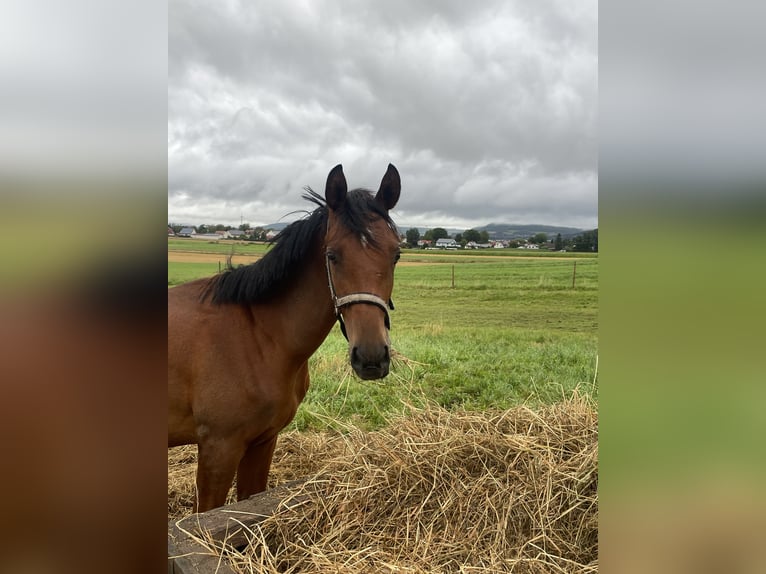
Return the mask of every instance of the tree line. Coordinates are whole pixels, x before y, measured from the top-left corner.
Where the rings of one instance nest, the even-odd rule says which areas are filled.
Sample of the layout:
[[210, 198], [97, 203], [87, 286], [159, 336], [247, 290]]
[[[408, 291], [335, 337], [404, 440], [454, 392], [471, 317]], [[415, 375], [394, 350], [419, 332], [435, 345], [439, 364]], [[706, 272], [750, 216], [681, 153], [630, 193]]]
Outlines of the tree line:
[[259, 226], [252, 228], [249, 223], [243, 223], [238, 226], [222, 225], [224, 224], [207, 225], [203, 224], [195, 226], [188, 226], [172, 223], [168, 223], [168, 227], [172, 229], [177, 235], [184, 227], [190, 227], [194, 229], [196, 233], [203, 234], [214, 233], [218, 231], [223, 231], [240, 230], [247, 233], [240, 238], [246, 241], [266, 241], [269, 229], [264, 228]]
[[[426, 230], [422, 238], [417, 228], [410, 228], [406, 233], [406, 242], [411, 246], [416, 247], [421, 239], [433, 242], [435, 242], [439, 239], [451, 238], [449, 234], [444, 228], [439, 227]], [[482, 243], [489, 243], [489, 235], [487, 231], [478, 231], [474, 229], [470, 229], [462, 233], [456, 234], [454, 238], [457, 243], [461, 243], [463, 246], [467, 243], [471, 242]]]
[[[566, 250], [581, 252], [598, 252], [598, 228], [570, 238], [562, 238], [560, 232], [553, 241], [553, 249], [557, 251]], [[430, 241], [434, 243], [439, 239], [451, 238], [445, 228], [438, 227], [426, 230], [422, 237], [419, 230], [415, 228], [408, 229], [405, 235], [406, 243], [412, 247], [416, 247], [421, 239]], [[464, 248], [468, 243], [486, 244], [490, 241], [489, 234], [486, 230], [467, 229], [462, 233], [456, 233], [453, 239]], [[537, 244], [541, 245], [549, 242], [547, 233], [541, 232], [529, 237], [526, 241], [513, 240], [509, 242], [509, 247], [517, 247], [523, 243]]]

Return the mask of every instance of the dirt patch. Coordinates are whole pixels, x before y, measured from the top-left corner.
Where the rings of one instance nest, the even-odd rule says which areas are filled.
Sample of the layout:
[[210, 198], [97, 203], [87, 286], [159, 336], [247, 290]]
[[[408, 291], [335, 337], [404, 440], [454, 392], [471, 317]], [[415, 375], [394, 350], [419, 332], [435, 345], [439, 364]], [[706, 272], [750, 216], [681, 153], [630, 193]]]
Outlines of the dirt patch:
[[[446, 265], [460, 263], [466, 263], [478, 259], [492, 261], [517, 260], [549, 260], [553, 261], [560, 260], [574, 261], [576, 259], [569, 257], [546, 257], [536, 258], [528, 256], [486, 255], [456, 256], [447, 261], [443, 259], [439, 261], [415, 261], [401, 260], [398, 265], [403, 266]], [[213, 263], [220, 262], [224, 265], [228, 254], [185, 251], [168, 251], [168, 262], [205, 263]], [[257, 261], [263, 255], [234, 255], [231, 261], [235, 264], [248, 264]], [[449, 257], [449, 254], [441, 253], [416, 253], [413, 257], [435, 259]]]
[[[168, 262], [193, 263], [213, 263], [220, 262], [222, 266], [226, 263], [228, 255], [215, 253], [190, 252], [176, 251], [168, 251]], [[234, 255], [232, 258], [232, 264], [246, 264], [253, 263], [262, 257], [259, 255]]]
[[[222, 266], [225, 265], [228, 255], [212, 253], [173, 251], [168, 251], [168, 262], [181, 263], [216, 263], [220, 262]], [[261, 258], [261, 255], [234, 255], [231, 262], [236, 265], [253, 263]], [[449, 263], [418, 261], [400, 261], [397, 265], [406, 267], [413, 266], [433, 265]]]

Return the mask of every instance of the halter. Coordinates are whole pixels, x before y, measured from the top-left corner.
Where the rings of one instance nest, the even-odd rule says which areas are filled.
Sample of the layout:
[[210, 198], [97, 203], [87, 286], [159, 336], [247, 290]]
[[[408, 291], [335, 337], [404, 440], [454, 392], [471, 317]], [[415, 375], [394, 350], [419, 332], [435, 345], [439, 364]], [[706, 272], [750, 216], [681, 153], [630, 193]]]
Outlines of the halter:
[[348, 338], [341, 312], [342, 307], [349, 305], [360, 303], [365, 303], [374, 305], [382, 309], [384, 313], [384, 323], [386, 328], [390, 331], [390, 318], [388, 309], [394, 310], [394, 305], [391, 298], [387, 303], [381, 298], [371, 293], [362, 292], [354, 293], [340, 297], [337, 296], [331, 274], [329, 254], [325, 252], [325, 259], [328, 282], [331, 297], [334, 307], [336, 317], [340, 324], [341, 331], [348, 342]]

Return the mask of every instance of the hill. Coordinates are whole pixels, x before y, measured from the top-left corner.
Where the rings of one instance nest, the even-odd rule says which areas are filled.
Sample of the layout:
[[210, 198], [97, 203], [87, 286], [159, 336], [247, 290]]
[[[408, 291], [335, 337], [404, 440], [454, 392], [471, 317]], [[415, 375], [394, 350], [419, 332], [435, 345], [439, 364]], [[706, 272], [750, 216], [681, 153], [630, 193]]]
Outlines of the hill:
[[550, 239], [555, 238], [557, 234], [561, 234], [562, 238], [566, 239], [580, 234], [585, 230], [577, 228], [536, 224], [529, 224], [525, 225], [517, 224], [495, 223], [476, 228], [479, 231], [485, 230], [488, 232], [490, 239], [502, 239], [506, 240], [519, 239], [525, 239], [540, 233], [546, 233]]
[[[538, 233], [546, 233], [551, 240], [555, 238], [557, 234], [561, 234], [562, 238], [567, 239], [583, 233], [584, 229], [569, 227], [533, 224], [491, 223], [480, 227], [474, 227], [478, 231], [486, 230], [491, 240], [501, 240], [526, 239]], [[399, 232], [404, 233], [408, 229], [416, 227], [422, 235], [430, 228], [414, 225], [398, 224]], [[290, 222], [280, 222], [263, 226], [264, 228], [279, 231], [287, 226]], [[458, 233], [463, 233], [466, 229], [450, 228], [445, 228], [451, 237]]]
[[[539, 224], [520, 224], [490, 223], [490, 224], [473, 228], [479, 231], [487, 231], [491, 240], [499, 240], [526, 239], [538, 233], [546, 233], [550, 239], [554, 239], [559, 232], [564, 239], [573, 237], [584, 232], [584, 229], [569, 227], [555, 226]], [[402, 224], [398, 224], [399, 230], [403, 233], [408, 229], [416, 227], [422, 235], [430, 228], [419, 226]], [[445, 228], [452, 238], [458, 233], [462, 233], [467, 229], [449, 228]]]

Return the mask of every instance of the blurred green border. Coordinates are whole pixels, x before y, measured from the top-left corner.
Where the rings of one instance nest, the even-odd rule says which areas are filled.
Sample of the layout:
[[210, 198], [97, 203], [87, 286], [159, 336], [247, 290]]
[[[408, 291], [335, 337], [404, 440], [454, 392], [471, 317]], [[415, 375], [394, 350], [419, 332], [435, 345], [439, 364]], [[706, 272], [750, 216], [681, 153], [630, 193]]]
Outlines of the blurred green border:
[[628, 495], [624, 487], [685, 489], [689, 483], [715, 476], [754, 484], [763, 483], [766, 456], [766, 268], [764, 255], [766, 228], [763, 205], [756, 194], [702, 194], [670, 188], [656, 193], [631, 193], [624, 188], [608, 187], [602, 183], [600, 194], [601, 273], [599, 334], [600, 350], [600, 464], [602, 493]]

